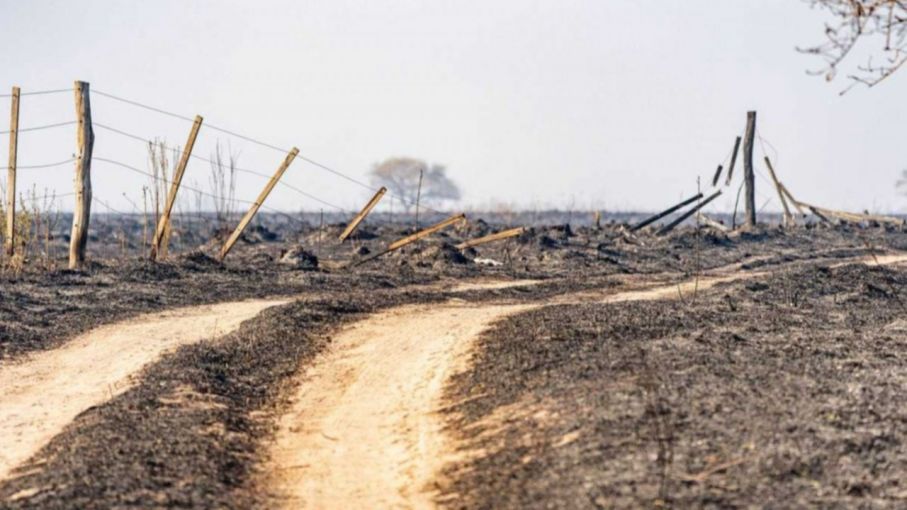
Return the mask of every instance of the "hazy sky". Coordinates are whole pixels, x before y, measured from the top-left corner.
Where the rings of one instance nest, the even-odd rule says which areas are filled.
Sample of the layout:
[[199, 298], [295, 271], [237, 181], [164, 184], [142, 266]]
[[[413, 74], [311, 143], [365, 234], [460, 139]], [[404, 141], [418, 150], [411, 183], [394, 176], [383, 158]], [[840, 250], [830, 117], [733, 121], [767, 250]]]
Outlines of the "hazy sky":
[[[798, 198], [831, 207], [904, 212], [907, 198], [896, 194], [893, 184], [907, 164], [907, 70], [871, 91], [860, 87], [840, 98], [845, 81], [827, 82], [804, 74], [821, 63], [793, 50], [821, 39], [823, 15], [798, 0], [398, 1], [42, 1], [4, 0], [0, 22], [0, 92], [69, 88], [76, 79], [89, 81], [92, 88], [156, 106], [259, 138], [281, 147], [299, 146], [302, 154], [363, 180], [371, 164], [390, 156], [411, 156], [446, 165], [464, 190], [464, 205], [566, 206], [617, 209], [657, 209], [696, 190], [696, 176], [710, 177], [743, 129], [747, 109], [759, 110], [759, 132], [768, 143], [780, 177]], [[94, 121], [146, 137], [183, 145], [190, 124], [96, 96], [92, 98]], [[313, 166], [296, 161], [285, 177], [290, 183], [332, 203], [355, 209], [365, 198], [365, 190]], [[127, 197], [141, 206], [141, 188], [148, 178], [97, 161], [92, 172], [96, 195], [116, 207], [131, 211]], [[21, 134], [19, 165], [65, 161], [75, 149], [74, 127]], [[240, 153], [239, 165], [271, 174], [284, 155], [204, 129], [195, 152], [208, 157], [218, 139]], [[22, 128], [74, 119], [72, 93], [23, 97], [20, 124]], [[97, 128], [95, 155], [147, 169], [147, 154], [143, 144]], [[20, 171], [20, 186], [72, 191], [72, 164], [55, 168]], [[268, 205], [290, 210], [322, 207], [286, 188], [277, 188]], [[185, 182], [207, 188], [209, 169], [204, 162], [192, 161]], [[264, 182], [254, 177], [241, 177], [238, 198], [253, 199]], [[760, 177], [757, 181], [758, 205], [775, 196]], [[732, 209], [735, 188], [716, 202], [716, 209]], [[5, 165], [8, 144], [0, 143], [0, 161]], [[9, 112], [9, 99], [2, 98], [0, 112]]]

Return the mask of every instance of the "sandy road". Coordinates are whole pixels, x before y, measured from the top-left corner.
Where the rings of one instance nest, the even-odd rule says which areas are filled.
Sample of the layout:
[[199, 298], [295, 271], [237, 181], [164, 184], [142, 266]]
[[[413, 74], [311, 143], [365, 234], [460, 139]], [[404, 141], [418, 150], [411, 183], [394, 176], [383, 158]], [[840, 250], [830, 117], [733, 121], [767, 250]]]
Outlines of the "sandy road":
[[445, 450], [441, 421], [435, 412], [445, 382], [465, 361], [473, 340], [493, 321], [503, 316], [530, 308], [525, 305], [475, 306], [451, 302], [443, 305], [401, 307], [380, 313], [347, 328], [334, 338], [335, 348], [300, 376], [300, 389], [290, 409], [282, 418], [271, 454], [273, 461], [270, 483], [289, 508], [426, 508], [432, 506], [432, 493], [425, 490], [446, 459], [438, 454]]
[[72, 340], [61, 347], [35, 354], [23, 362], [0, 364], [0, 481], [10, 475], [13, 469], [29, 459], [79, 414], [90, 407], [100, 404], [129, 388], [132, 383], [130, 377], [165, 352], [179, 346], [223, 335], [237, 328], [241, 322], [254, 316], [264, 309], [288, 302], [283, 299], [256, 300], [183, 308], [161, 313], [143, 315], [127, 321], [97, 328]]
[[[446, 461], [455, 458], [457, 445], [446, 438], [440, 412], [443, 386], [449, 377], [467, 366], [469, 355], [479, 335], [497, 320], [544, 304], [473, 305], [455, 302], [429, 306], [406, 306], [382, 312], [350, 326], [335, 336], [332, 348], [298, 376], [298, 389], [281, 421], [272, 445], [265, 483], [286, 508], [434, 508], [435, 484]], [[737, 269], [676, 283], [607, 293], [567, 295], [550, 302], [560, 304], [594, 301], [606, 303], [673, 298], [708, 289], [720, 283], [765, 276], [768, 272], [744, 271]], [[859, 261], [871, 265], [907, 262], [907, 254], [844, 260], [835, 266]]]

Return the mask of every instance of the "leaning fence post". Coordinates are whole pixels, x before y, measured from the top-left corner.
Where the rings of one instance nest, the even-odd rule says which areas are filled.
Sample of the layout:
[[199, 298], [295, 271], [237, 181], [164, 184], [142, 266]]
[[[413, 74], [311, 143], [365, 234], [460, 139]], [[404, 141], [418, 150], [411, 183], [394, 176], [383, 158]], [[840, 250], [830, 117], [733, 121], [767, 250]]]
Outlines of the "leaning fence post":
[[456, 245], [456, 249], [463, 250], [484, 244], [496, 241], [518, 236], [525, 232], [525, 227], [517, 227], [481, 237], [469, 240]]
[[702, 198], [702, 193], [696, 193], [698, 194], [677, 204], [661, 212], [651, 216], [643, 221], [632, 227], [631, 226], [630, 232], [635, 232], [656, 221]]
[[339, 237], [339, 241], [342, 243], [353, 233], [358, 226], [377, 204], [387, 191], [387, 187], [381, 187], [363, 208], [351, 221]]
[[747, 113], [747, 121], [744, 144], [744, 171], [745, 193], [745, 214], [746, 218], [745, 223], [747, 227], [754, 227], [756, 223], [755, 188], [755, 182], [753, 162], [753, 154], [756, 123], [756, 111], [751, 111]]
[[458, 223], [466, 221], [466, 217], [464, 213], [460, 213], [449, 217], [443, 221], [400, 239], [390, 244], [385, 250], [371, 255], [354, 263], [349, 266], [357, 266], [378, 258], [386, 254], [410, 244], [451, 226]]
[[694, 214], [722, 194], [722, 190], [718, 190], [688, 211], [683, 214], [672, 222], [661, 229], [655, 234], [659, 236], [663, 235], [671, 231], [678, 225]]
[[725, 185], [728, 186], [731, 182], [734, 169], [741, 141], [741, 137], [736, 136], [731, 158], [727, 173]]
[[75, 204], [69, 254], [69, 269], [75, 269], [81, 266], [84, 261], [88, 235], [92, 195], [90, 169], [94, 138], [91, 117], [89, 82], [76, 81], [74, 89], [77, 120], [77, 146], [75, 176]]
[[20, 87], [12, 87], [11, 110], [8, 169], [7, 188], [6, 248], [7, 255], [13, 256], [15, 247], [15, 237], [16, 177], [19, 111], [20, 97]]
[[268, 182], [265, 187], [230, 236], [220, 252], [219, 260], [223, 261], [226, 256], [236, 242], [243, 231], [262, 205], [264, 201], [280, 179], [293, 160], [297, 157], [299, 150], [294, 147], [288, 154], [275, 173]]
[[166, 247], [161, 251], [161, 245], [164, 240], [169, 241], [169, 236], [164, 235], [169, 227], [171, 214], [181, 182], [195, 143], [200, 128], [203, 121], [202, 117], [197, 115], [195, 119], [178, 165], [174, 173], [171, 185], [163, 213], [160, 218], [152, 241], [151, 252], [151, 260], [157, 260], [159, 253], [166, 254]]
[[784, 210], [784, 225], [792, 225], [795, 223], [792, 214], [785, 198], [784, 193], [775, 173], [771, 162], [768, 156], [764, 156], [764, 160], [769, 171], [770, 176], [775, 186]]

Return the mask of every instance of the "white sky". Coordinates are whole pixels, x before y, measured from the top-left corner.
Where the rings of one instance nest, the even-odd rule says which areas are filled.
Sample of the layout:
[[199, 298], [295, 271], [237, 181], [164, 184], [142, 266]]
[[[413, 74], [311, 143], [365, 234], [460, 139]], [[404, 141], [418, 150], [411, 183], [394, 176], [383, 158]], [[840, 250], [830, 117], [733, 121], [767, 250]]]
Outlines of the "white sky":
[[[780, 177], [798, 198], [831, 207], [903, 212], [907, 202], [893, 187], [907, 160], [905, 136], [907, 70], [872, 90], [858, 88], [839, 98], [844, 80], [830, 84], [804, 73], [821, 62], [793, 50], [821, 39], [823, 16], [798, 0], [778, 0], [422, 1], [69, 1], [4, 0], [0, 20], [0, 92], [68, 88], [76, 78], [91, 82], [92, 88], [178, 112], [285, 147], [298, 146], [303, 154], [365, 181], [370, 164], [390, 156], [410, 156], [445, 164], [464, 190], [464, 205], [481, 207], [500, 202], [521, 207], [564, 206], [622, 209], [658, 209], [696, 190], [696, 176], [708, 179], [744, 126], [746, 110], [759, 110], [759, 133], [778, 151], [774, 160]], [[190, 124], [93, 96], [94, 121], [143, 136], [183, 145]], [[296, 161], [287, 173], [288, 182], [335, 204], [357, 209], [366, 197], [365, 190], [310, 165]], [[74, 150], [74, 126], [20, 135], [19, 166], [66, 160]], [[141, 206], [141, 188], [148, 178], [97, 161], [92, 172], [96, 196], [123, 210], [132, 210], [124, 194]], [[20, 128], [74, 119], [71, 93], [22, 98]], [[95, 154], [147, 169], [146, 151], [142, 144], [96, 128]], [[20, 171], [19, 186], [72, 191], [72, 164], [56, 168]], [[284, 155], [234, 139], [240, 165], [271, 174]], [[317, 210], [320, 205], [278, 186], [267, 205], [289, 210]], [[193, 160], [184, 183], [207, 187], [208, 165]], [[237, 197], [252, 200], [264, 182], [254, 177], [242, 177]], [[208, 156], [222, 134], [203, 129], [195, 153]], [[731, 210], [735, 188], [716, 201], [715, 209]], [[773, 195], [763, 179], [758, 180], [759, 204]], [[6, 141], [0, 143], [0, 160], [6, 165]], [[0, 99], [0, 113], [9, 111], [9, 99]], [[766, 210], [778, 210], [774, 199]]]

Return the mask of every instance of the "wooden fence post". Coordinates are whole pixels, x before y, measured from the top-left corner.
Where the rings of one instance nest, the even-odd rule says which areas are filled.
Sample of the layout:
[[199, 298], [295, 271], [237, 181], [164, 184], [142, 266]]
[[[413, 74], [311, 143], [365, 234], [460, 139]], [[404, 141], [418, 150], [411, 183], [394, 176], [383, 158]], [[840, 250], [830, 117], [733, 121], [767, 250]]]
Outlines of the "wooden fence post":
[[459, 250], [463, 250], [491, 242], [518, 236], [525, 231], [525, 227], [517, 227], [481, 237], [465, 241], [455, 246]]
[[663, 235], [671, 231], [678, 225], [698, 211], [704, 207], [713, 200], [722, 194], [722, 190], [718, 190], [707, 198], [679, 217], [669, 224], [658, 231], [656, 235]]
[[11, 99], [11, 112], [8, 167], [7, 190], [6, 245], [7, 255], [11, 257], [14, 253], [15, 247], [15, 219], [16, 197], [16, 177], [19, 115], [20, 91], [20, 87], [13, 87]]
[[387, 187], [381, 187], [363, 208], [351, 221], [339, 237], [339, 241], [342, 243], [353, 233], [358, 226], [378, 203], [387, 191]]
[[421, 191], [423, 180], [424, 168], [420, 167], [420, 171], [418, 184], [416, 201], [415, 224], [415, 228], [418, 229], [420, 228], [419, 221], [420, 203], [421, 197]]
[[353, 266], [357, 266], [378, 258], [384, 255], [428, 236], [455, 224], [466, 220], [465, 214], [461, 213], [449, 217], [443, 221], [400, 239], [390, 244], [385, 250], [369, 256], [349, 265]]
[[737, 135], [734, 145], [725, 183], [726, 186], [730, 185], [740, 145], [742, 138]]
[[723, 169], [723, 165], [718, 165], [718, 166], [713, 176], [712, 185], [713, 187], [717, 186], [719, 180]]
[[223, 261], [245, 228], [252, 219], [267, 197], [289, 166], [297, 156], [300, 149], [293, 147], [275, 173], [244, 216], [223, 247], [219, 256], [219, 260]]
[[744, 144], [744, 170], [745, 194], [745, 224], [749, 227], [754, 227], [756, 223], [755, 188], [755, 182], [753, 162], [753, 156], [755, 132], [756, 128], [756, 111], [751, 111], [747, 113], [747, 121]]
[[775, 186], [784, 210], [784, 225], [793, 225], [795, 222], [792, 214], [785, 198], [785, 196], [780, 183], [777, 178], [770, 160], [768, 156], [764, 156], [764, 160], [769, 171], [771, 179], [772, 179]]
[[166, 254], [166, 245], [162, 251], [161, 246], [162, 242], [169, 242], [169, 236], [164, 235], [169, 227], [171, 214], [182, 179], [190, 157], [200, 128], [203, 121], [202, 117], [197, 115], [195, 119], [178, 165], [175, 171], [165, 206], [154, 235], [151, 248], [151, 260], [157, 260], [159, 253], [164, 257]]
[[675, 205], [661, 212], [650, 217], [631, 228], [629, 232], [635, 232], [656, 221], [676, 211], [685, 206], [694, 202], [703, 197], [702, 193], [698, 193], [698, 194]]
[[92, 194], [90, 170], [94, 139], [91, 117], [89, 83], [78, 81], [75, 84], [75, 104], [78, 123], [77, 134], [77, 148], [75, 174], [75, 205], [70, 243], [69, 264], [69, 269], [75, 269], [80, 267], [84, 261], [88, 235]]

